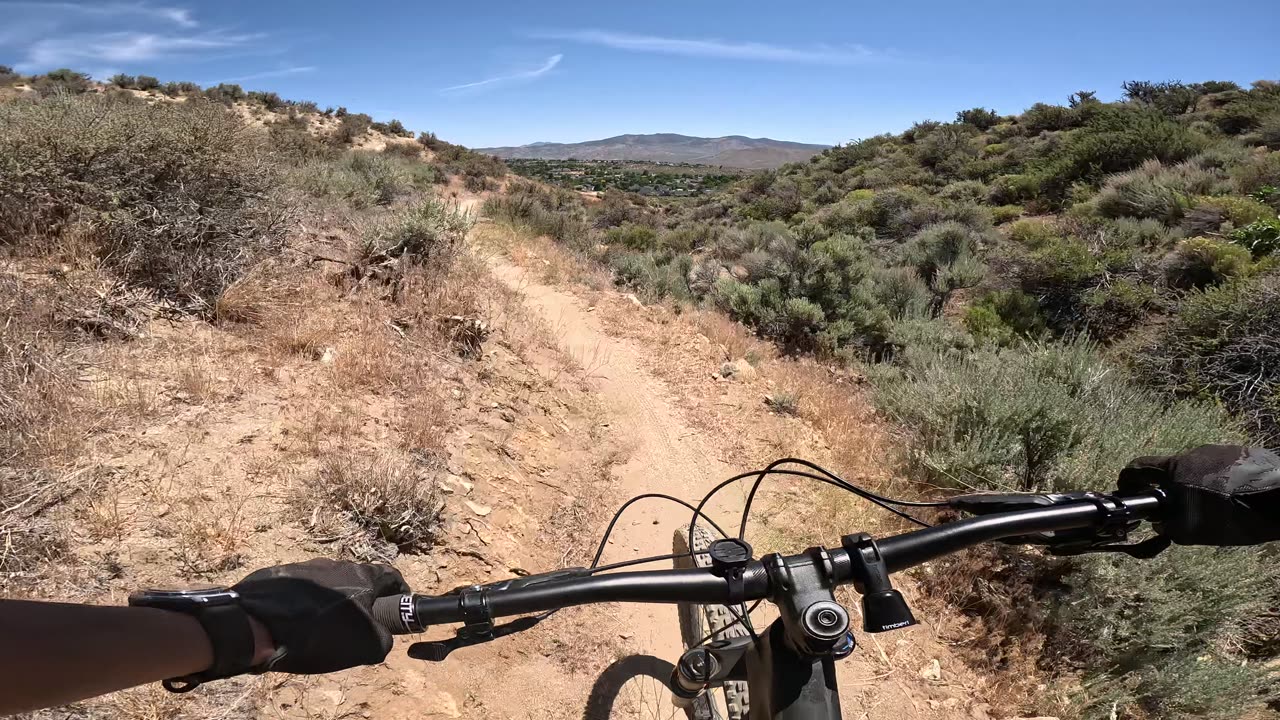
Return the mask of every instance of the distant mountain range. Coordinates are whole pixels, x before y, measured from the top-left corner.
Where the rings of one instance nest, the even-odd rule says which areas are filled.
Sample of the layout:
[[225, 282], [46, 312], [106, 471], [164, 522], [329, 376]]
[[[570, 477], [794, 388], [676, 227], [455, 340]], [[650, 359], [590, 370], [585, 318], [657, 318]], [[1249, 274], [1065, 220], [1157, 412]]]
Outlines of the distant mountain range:
[[544, 159], [623, 160], [656, 162], [691, 163], [753, 169], [773, 168], [790, 162], [805, 161], [829, 146], [738, 136], [711, 138], [695, 137], [669, 133], [653, 134], [629, 134], [598, 140], [570, 144], [541, 142], [515, 147], [476, 148], [478, 152], [495, 155], [504, 159]]

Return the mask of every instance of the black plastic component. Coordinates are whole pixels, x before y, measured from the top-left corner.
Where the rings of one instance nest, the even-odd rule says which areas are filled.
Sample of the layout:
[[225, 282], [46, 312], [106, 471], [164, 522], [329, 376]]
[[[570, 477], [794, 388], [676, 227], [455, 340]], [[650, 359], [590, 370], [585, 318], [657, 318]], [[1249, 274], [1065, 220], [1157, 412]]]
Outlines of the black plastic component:
[[797, 652], [807, 656], [828, 655], [839, 645], [848, 629], [848, 614], [834, 599], [833, 590], [838, 581], [832, 573], [833, 564], [828, 552], [821, 548], [809, 548], [803, 555], [784, 558], [776, 555], [765, 556], [765, 568], [769, 573], [773, 592], [770, 598], [779, 608], [788, 639]]
[[907, 627], [918, 623], [900, 593], [892, 587], [889, 577], [889, 571], [877, 545], [870, 535], [863, 533], [842, 537], [842, 545], [852, 561], [854, 587], [862, 594], [864, 631], [876, 633]]
[[743, 578], [745, 569], [751, 560], [753, 551], [750, 545], [743, 540], [735, 538], [715, 540], [707, 549], [712, 564], [710, 569], [713, 574], [728, 581], [728, 605], [741, 605], [745, 599], [745, 588]]
[[712, 564], [711, 569], [714, 575], [725, 577], [731, 574], [739, 574], [752, 559], [753, 551], [752, 546], [743, 540], [735, 538], [727, 538], [714, 541], [708, 548], [708, 554]]

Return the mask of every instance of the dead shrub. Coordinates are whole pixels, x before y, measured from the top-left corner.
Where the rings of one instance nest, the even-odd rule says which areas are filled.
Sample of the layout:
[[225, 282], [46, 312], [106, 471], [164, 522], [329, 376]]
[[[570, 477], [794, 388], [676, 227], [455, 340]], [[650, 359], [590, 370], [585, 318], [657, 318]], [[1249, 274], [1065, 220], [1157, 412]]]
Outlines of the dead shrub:
[[292, 503], [307, 519], [307, 526], [316, 534], [329, 533], [322, 541], [337, 541], [356, 557], [390, 560], [399, 552], [421, 552], [429, 549], [437, 539], [440, 530], [443, 502], [435, 477], [436, 468], [429, 462], [405, 453], [354, 454], [348, 449], [325, 456], [311, 482], [295, 486]]

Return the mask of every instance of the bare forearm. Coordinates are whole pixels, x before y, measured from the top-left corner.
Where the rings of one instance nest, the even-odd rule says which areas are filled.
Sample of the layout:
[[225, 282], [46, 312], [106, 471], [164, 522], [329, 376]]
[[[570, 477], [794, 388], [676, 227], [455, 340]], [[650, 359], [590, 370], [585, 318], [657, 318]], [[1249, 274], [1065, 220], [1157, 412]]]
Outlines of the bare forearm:
[[197, 619], [182, 614], [149, 608], [91, 606], [9, 600], [0, 600], [0, 715], [53, 706], [141, 684], [197, 673], [210, 667], [213, 661], [211, 643]]

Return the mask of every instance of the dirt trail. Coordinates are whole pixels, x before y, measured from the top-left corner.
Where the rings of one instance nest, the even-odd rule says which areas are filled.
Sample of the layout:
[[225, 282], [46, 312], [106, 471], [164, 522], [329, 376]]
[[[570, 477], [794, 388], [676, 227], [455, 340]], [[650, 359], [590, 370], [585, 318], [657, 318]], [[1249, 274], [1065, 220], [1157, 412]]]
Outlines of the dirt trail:
[[[614, 467], [614, 496], [621, 499], [644, 492], [663, 492], [694, 501], [721, 480], [746, 468], [753, 460], [739, 456], [744, 438], [741, 422], [725, 422], [720, 432], [708, 431], [706, 398], [683, 397], [649, 369], [662, 360], [660, 344], [620, 335], [596, 307], [568, 290], [539, 283], [529, 271], [504, 259], [489, 260], [494, 276], [524, 295], [527, 304], [553, 326], [564, 350], [588, 371], [590, 387], [598, 393], [609, 423], [609, 434], [625, 443], [628, 461]], [[985, 720], [988, 714], [973, 689], [981, 682], [960, 670], [962, 664], [939, 641], [932, 628], [924, 625], [887, 638], [859, 638], [865, 645], [838, 666], [845, 716], [850, 718], [907, 720], [962, 717]], [[675, 661], [682, 649], [674, 606], [626, 604], [609, 607], [608, 616], [617, 635], [626, 639], [625, 651]], [[653, 501], [619, 524], [603, 562], [669, 553], [673, 529], [689, 520], [689, 512], [671, 503]], [[669, 702], [659, 687], [639, 689], [662, 697], [645, 700], [641, 713], [634, 707], [636, 695], [615, 706], [613, 717], [652, 717], [654, 708]], [[730, 488], [709, 509], [714, 518], [728, 522], [736, 518], [743, 499], [741, 489]], [[573, 689], [573, 681], [565, 690], [563, 717], [573, 717], [588, 688]], [[804, 489], [787, 493], [795, 502], [804, 503]], [[756, 391], [739, 387], [739, 416], [742, 396], [752, 396]], [[812, 428], [799, 445], [813, 448]], [[946, 673], [929, 672], [937, 658]], [[857, 622], [856, 608], [844, 597]], [[675, 717], [668, 708], [660, 717]]]
[[[592, 384], [603, 400], [611, 428], [624, 440], [628, 461], [614, 468], [617, 497], [628, 497], [649, 492], [661, 492], [689, 500], [697, 499], [733, 470], [715, 459], [700, 433], [685, 422], [666, 385], [645, 371], [639, 349], [632, 342], [609, 336], [582, 300], [570, 294], [529, 281], [527, 270], [497, 261], [490, 266], [497, 277], [526, 296], [528, 304], [556, 329], [564, 350], [588, 371]], [[671, 553], [673, 530], [690, 521], [690, 512], [673, 503], [652, 499], [622, 520], [614, 531], [602, 563]], [[635, 629], [645, 652], [674, 660], [682, 650], [674, 608], [660, 605], [628, 604], [619, 607], [614, 617], [619, 625]], [[710, 509], [716, 516], [728, 518], [737, 500], [736, 493], [723, 493]]]

